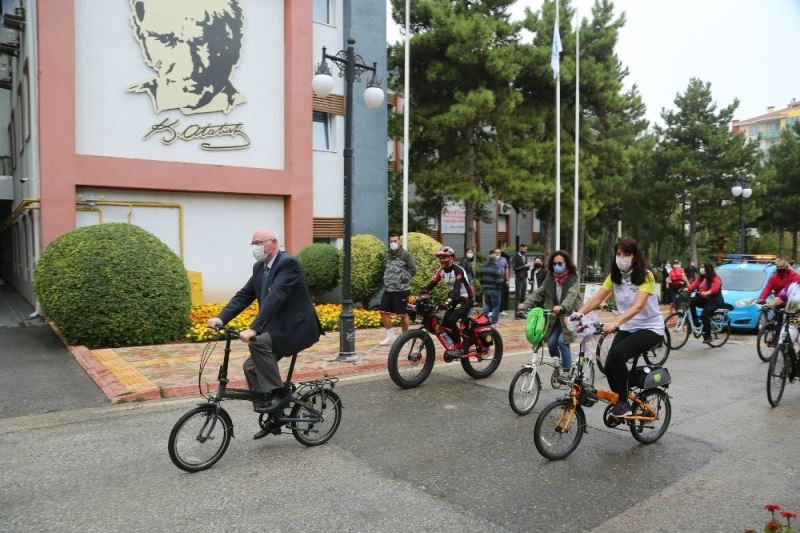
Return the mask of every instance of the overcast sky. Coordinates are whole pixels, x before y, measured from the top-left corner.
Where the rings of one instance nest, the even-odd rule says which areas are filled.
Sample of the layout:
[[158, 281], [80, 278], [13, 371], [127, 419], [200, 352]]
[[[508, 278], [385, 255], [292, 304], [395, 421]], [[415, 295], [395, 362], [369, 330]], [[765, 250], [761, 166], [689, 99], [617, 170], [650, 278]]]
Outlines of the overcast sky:
[[[647, 107], [647, 119], [660, 122], [661, 108], [674, 109], [675, 94], [685, 91], [690, 78], [697, 77], [711, 84], [712, 94], [719, 107], [728, 106], [736, 97], [741, 101], [735, 117], [739, 119], [749, 118], [766, 112], [768, 106], [785, 107], [794, 98], [800, 98], [800, 0], [614, 0], [616, 11], [626, 13], [626, 25], [621, 31], [617, 49], [620, 59], [630, 72], [626, 85], [636, 83]], [[541, 6], [541, 0], [518, 0], [512, 10], [515, 18], [521, 18], [526, 6], [535, 11]], [[572, 0], [579, 9], [582, 18], [590, 15], [593, 0]], [[402, 35], [389, 19], [386, 36], [390, 42], [400, 40]], [[562, 92], [570, 89], [562, 85]]]

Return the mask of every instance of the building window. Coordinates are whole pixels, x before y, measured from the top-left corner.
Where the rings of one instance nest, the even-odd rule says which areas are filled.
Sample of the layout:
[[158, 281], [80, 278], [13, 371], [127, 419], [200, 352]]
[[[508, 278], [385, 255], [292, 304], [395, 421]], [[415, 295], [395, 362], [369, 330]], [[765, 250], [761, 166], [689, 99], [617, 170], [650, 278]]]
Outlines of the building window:
[[329, 119], [329, 115], [326, 113], [314, 111], [313, 114], [313, 148], [320, 150], [330, 150]]
[[12, 169], [16, 169], [17, 163], [16, 138], [16, 124], [15, 120], [14, 111], [12, 110], [10, 117], [10, 123], [8, 128], [10, 148], [11, 152], [12, 164]]
[[313, 20], [320, 23], [329, 24], [330, 22], [330, 0], [313, 0]]
[[758, 128], [755, 126], [751, 126], [748, 131], [748, 136], [751, 137], [757, 137], [758, 135]]

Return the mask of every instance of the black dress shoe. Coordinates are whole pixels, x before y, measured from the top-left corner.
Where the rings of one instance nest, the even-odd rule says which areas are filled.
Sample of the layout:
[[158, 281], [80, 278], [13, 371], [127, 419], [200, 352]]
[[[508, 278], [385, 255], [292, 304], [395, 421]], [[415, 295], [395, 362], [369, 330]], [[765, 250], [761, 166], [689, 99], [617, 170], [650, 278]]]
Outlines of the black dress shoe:
[[266, 436], [272, 432], [272, 430], [268, 425], [267, 427], [263, 429], [256, 433], [253, 437], [254, 441], [262, 438]]
[[270, 413], [274, 413], [282, 410], [287, 407], [290, 401], [290, 396], [288, 395], [283, 396], [273, 395], [272, 397], [263, 408], [261, 412]]

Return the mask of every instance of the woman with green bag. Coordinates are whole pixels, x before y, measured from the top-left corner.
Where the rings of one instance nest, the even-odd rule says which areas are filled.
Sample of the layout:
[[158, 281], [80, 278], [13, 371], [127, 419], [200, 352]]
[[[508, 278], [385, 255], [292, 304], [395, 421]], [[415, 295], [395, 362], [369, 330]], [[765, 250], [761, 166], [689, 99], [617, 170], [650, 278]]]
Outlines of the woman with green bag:
[[519, 311], [536, 307], [542, 307], [553, 312], [557, 316], [557, 320], [551, 321], [547, 333], [549, 354], [553, 357], [561, 359], [562, 371], [558, 381], [565, 382], [569, 380], [569, 375], [572, 365], [572, 357], [569, 343], [574, 340], [574, 334], [566, 328], [565, 319], [579, 307], [580, 286], [578, 280], [576, 268], [568, 252], [560, 250], [553, 253], [548, 260], [548, 274], [539, 289], [531, 293], [523, 303], [518, 306]]

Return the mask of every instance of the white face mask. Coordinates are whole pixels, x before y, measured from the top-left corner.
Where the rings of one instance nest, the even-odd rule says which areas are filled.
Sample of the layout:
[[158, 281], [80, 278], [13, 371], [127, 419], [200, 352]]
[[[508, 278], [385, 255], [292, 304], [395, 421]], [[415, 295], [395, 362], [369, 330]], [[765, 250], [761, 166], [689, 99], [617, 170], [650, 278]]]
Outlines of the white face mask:
[[473, 259], [474, 254], [472, 253], [468, 253], [467, 252], [466, 257], [471, 259], [472, 257]]
[[632, 259], [628, 258], [616, 257], [616, 264], [620, 271], [625, 272], [630, 271], [632, 263]]
[[699, 270], [699, 274], [701, 275], [705, 275], [705, 268], [703, 267], [702, 266]]
[[391, 250], [395, 251], [399, 249], [399, 243], [394, 242], [390, 242], [390, 244], [389, 245]]
[[266, 258], [266, 253], [263, 244], [259, 244], [257, 245], [251, 245], [251, 250], [252, 254], [256, 261], [261, 262]]

